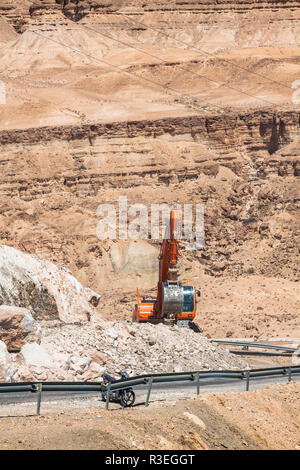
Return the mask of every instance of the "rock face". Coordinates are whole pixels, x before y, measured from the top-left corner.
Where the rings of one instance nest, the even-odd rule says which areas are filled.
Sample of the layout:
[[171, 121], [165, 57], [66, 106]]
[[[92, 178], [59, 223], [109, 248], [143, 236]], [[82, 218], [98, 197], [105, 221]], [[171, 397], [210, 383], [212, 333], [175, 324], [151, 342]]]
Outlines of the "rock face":
[[[7, 89], [7, 104], [0, 110], [0, 237], [3, 243], [68, 267], [81, 283], [103, 293], [101, 314], [109, 319], [129, 319], [134, 306], [137, 286], [155, 295], [158, 241], [153, 238], [125, 246], [125, 240], [101, 241], [97, 238], [97, 206], [104, 203], [114, 203], [118, 217], [118, 195], [127, 196], [128, 206], [142, 202], [150, 210], [151, 203], [205, 204], [205, 247], [192, 254], [180, 246], [180, 280], [201, 285], [207, 279], [207, 292], [217, 279], [256, 276], [296, 281], [299, 277], [299, 194], [299, 105], [293, 100], [298, 96], [300, 23], [300, 3], [290, 0], [177, 0], [125, 1], [115, 0], [49, 0], [32, 2], [25, 0], [0, 0], [0, 43], [1, 78]], [[5, 289], [0, 292], [1, 302], [32, 308], [34, 318], [60, 318], [68, 322], [85, 316], [91, 305], [78, 294], [76, 285], [41, 262], [28, 270], [33, 261], [17, 266], [10, 255], [4, 257], [4, 270], [8, 259], [9, 272], [0, 271]], [[235, 329], [230, 315], [225, 316], [221, 334], [244, 334], [245, 305], [241, 296], [236, 303]], [[274, 310], [266, 320], [266, 332], [270, 321], [278, 325], [285, 314]], [[213, 300], [205, 311], [219, 318]], [[53, 273], [53, 279], [41, 279], [41, 272]], [[217, 329], [210, 327], [203, 333], [215, 336]], [[120, 68], [103, 67], [103, 59]], [[223, 295], [214, 289], [219, 299]]]
[[11, 305], [15, 305], [26, 308], [30, 308], [35, 319], [59, 319], [65, 322], [88, 321], [91, 317], [100, 299], [99, 295], [89, 289], [85, 288], [74, 278], [68, 270], [56, 266], [52, 263], [45, 261], [7, 246], [0, 246], [0, 302]]
[[7, 348], [4, 342], [0, 340], [0, 381], [2, 382], [6, 382], [17, 381], [18, 379], [18, 375], [16, 371], [15, 367], [12, 362], [12, 360], [7, 350]]
[[13, 306], [1, 305], [0, 308], [0, 337], [3, 342], [5, 342], [9, 352], [16, 352], [21, 350], [25, 343], [30, 342], [36, 342], [40, 344], [42, 332], [40, 326], [36, 320], [32, 317], [31, 312], [27, 309]]
[[[124, 22], [123, 11], [133, 19], [137, 16], [144, 18], [148, 16], [162, 27], [166, 33], [174, 31], [174, 27], [183, 23], [186, 27], [185, 35], [189, 40], [194, 39], [196, 43], [204, 37], [210, 37], [213, 33], [212, 29], [213, 25], [215, 29], [215, 36], [223, 39], [223, 44], [232, 44], [232, 30], [240, 17], [245, 20], [252, 14], [253, 20], [256, 19], [256, 27], [260, 26], [260, 17], [267, 14], [271, 19], [270, 24], [266, 24], [265, 33], [266, 46], [270, 44], [271, 39], [275, 38], [279, 42], [284, 33], [279, 31], [276, 38], [275, 30], [280, 20], [286, 21], [288, 27], [290, 20], [296, 18], [299, 7], [299, 2], [282, 0], [258, 0], [254, 1], [236, 0], [225, 0], [221, 2], [213, 0], [198, 1], [198, 0], [183, 1], [156, 0], [144, 2], [138, 0], [130, 1], [130, 5], [122, 0], [54, 0], [35, 2], [20, 0], [0, 0], [0, 15], [7, 19], [19, 32], [24, 30], [29, 24], [44, 24], [53, 21], [63, 23], [66, 18], [76, 21], [83, 19], [87, 21], [105, 23], [120, 28], [124, 28]], [[250, 37], [249, 27], [246, 22], [244, 37], [236, 39], [240, 42], [245, 41]], [[127, 21], [126, 27], [133, 30], [135, 24]], [[201, 24], [197, 36], [194, 30], [197, 24]], [[255, 45], [259, 44], [260, 34], [253, 41]], [[143, 34], [145, 29], [141, 28], [134, 33]], [[293, 40], [293, 35], [289, 34], [289, 39]], [[209, 25], [206, 17], [210, 17]], [[222, 29], [218, 26], [222, 21]]]

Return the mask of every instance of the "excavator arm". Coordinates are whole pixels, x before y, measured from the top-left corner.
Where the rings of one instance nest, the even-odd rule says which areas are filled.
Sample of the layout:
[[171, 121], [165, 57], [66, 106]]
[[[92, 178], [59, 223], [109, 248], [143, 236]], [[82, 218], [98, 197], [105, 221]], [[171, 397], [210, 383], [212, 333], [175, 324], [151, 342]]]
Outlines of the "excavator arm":
[[[170, 214], [169, 237], [165, 237], [162, 244], [160, 253], [159, 258], [160, 261], [159, 266], [159, 282], [163, 282], [167, 281], [171, 277], [175, 275], [174, 270], [176, 270], [178, 255], [178, 242], [176, 236], [179, 231], [180, 218], [180, 214], [178, 210], [172, 210]], [[177, 272], [175, 280], [177, 280]]]
[[162, 243], [159, 258], [159, 278], [157, 288], [157, 302], [155, 306], [156, 310], [157, 316], [161, 318], [163, 314], [163, 308], [164, 286], [169, 281], [177, 283], [178, 274], [177, 270], [178, 250], [178, 241], [176, 237], [179, 231], [180, 218], [180, 214], [178, 210], [172, 210], [170, 213], [170, 221], [168, 229], [166, 231], [165, 237]]
[[196, 296], [199, 295], [193, 286], [183, 286], [178, 280], [178, 272], [177, 268], [179, 229], [181, 229], [181, 219], [179, 210], [171, 210], [170, 215], [170, 222], [167, 233], [162, 243], [159, 258], [159, 272], [157, 288], [157, 298], [150, 300], [141, 300], [139, 292], [137, 290], [137, 303], [133, 315], [133, 321], [159, 323], [157, 322], [166, 321], [179, 324], [186, 326], [194, 319], [196, 311]]

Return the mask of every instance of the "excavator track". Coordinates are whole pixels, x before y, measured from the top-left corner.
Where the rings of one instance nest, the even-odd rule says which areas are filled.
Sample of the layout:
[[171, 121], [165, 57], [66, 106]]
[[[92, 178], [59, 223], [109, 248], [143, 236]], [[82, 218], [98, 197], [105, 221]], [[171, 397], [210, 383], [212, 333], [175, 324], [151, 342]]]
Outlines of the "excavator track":
[[192, 321], [186, 320], [178, 320], [176, 323], [178, 327], [191, 329], [196, 333], [201, 333], [202, 331], [197, 323]]
[[200, 333], [204, 330], [201, 330], [199, 326], [196, 322], [190, 321], [189, 324], [189, 328], [193, 330], [196, 333]]

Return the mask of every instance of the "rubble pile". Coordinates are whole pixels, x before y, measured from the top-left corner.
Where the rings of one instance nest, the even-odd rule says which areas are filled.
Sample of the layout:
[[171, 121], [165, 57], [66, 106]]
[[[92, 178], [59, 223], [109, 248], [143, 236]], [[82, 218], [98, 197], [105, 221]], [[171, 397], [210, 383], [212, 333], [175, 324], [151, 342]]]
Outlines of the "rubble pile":
[[[104, 372], [115, 374], [121, 370], [126, 370], [131, 375], [137, 375], [149, 373], [178, 372], [182, 371], [201, 370], [240, 369], [247, 368], [247, 363], [233, 355], [221, 347], [215, 346], [208, 340], [188, 329], [165, 325], [140, 324], [128, 322], [101, 322], [99, 323], [80, 325], [58, 325], [53, 327], [45, 326], [39, 354], [39, 358], [45, 357], [45, 365], [42, 361], [38, 364], [28, 361], [23, 349], [34, 348], [33, 344], [27, 345], [22, 349], [21, 353], [15, 356], [15, 360], [18, 365], [18, 371], [23, 380], [27, 379], [29, 375], [41, 380], [101, 380], [101, 376]], [[52, 365], [49, 365], [49, 356], [52, 360]]]

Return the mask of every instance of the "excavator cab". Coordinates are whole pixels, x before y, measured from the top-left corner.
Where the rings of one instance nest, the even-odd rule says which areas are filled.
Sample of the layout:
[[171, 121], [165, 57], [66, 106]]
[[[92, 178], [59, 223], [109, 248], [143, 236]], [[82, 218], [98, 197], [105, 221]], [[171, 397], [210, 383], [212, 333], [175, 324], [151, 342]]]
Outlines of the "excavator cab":
[[137, 303], [133, 312], [132, 320], [138, 322], [148, 322], [157, 323], [166, 319], [171, 318], [173, 312], [173, 322], [178, 324], [180, 326], [188, 326], [186, 322], [193, 321], [196, 315], [197, 302], [200, 296], [200, 291], [196, 290], [194, 286], [182, 286], [180, 282], [176, 284], [176, 288], [168, 283], [164, 283], [162, 305], [163, 303], [162, 316], [157, 315], [156, 311], [157, 301], [152, 299], [147, 300], [140, 297], [139, 290], [137, 290]]
[[184, 302], [182, 311], [182, 315], [186, 315], [190, 318], [195, 316], [196, 301], [195, 298], [195, 291], [194, 287], [190, 286], [183, 286]]

